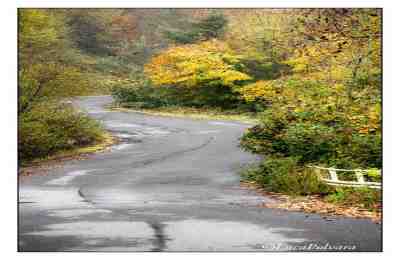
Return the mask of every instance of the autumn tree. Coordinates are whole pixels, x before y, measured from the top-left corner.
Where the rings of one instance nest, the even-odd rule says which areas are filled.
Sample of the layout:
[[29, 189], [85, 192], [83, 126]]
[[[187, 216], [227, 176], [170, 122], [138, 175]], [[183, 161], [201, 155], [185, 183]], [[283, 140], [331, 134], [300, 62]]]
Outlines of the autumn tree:
[[227, 20], [222, 13], [215, 12], [211, 12], [209, 15], [203, 18], [199, 21], [194, 22], [186, 21], [188, 25], [186, 30], [166, 30], [165, 33], [166, 37], [175, 43], [183, 44], [194, 43], [198, 41], [206, 41], [214, 38], [218, 38], [222, 36], [225, 30], [227, 24]]
[[297, 31], [300, 37], [294, 37], [297, 41], [298, 50], [292, 63], [299, 71], [301, 67], [308, 69], [313, 66], [312, 71], [319, 71], [326, 74], [327, 78], [336, 78], [340, 77], [346, 81], [346, 87], [348, 96], [350, 101], [353, 99], [352, 95], [355, 85], [359, 84], [362, 79], [369, 81], [374, 81], [374, 85], [379, 88], [380, 69], [381, 45], [381, 17], [379, 9], [317, 9], [307, 10], [300, 11], [302, 15], [297, 24]]
[[223, 11], [229, 21], [224, 39], [232, 48], [243, 56], [243, 62], [246, 66], [246, 72], [250, 74], [255, 78], [260, 79], [271, 79], [276, 78], [283, 74], [287, 73], [287, 66], [283, 63], [291, 54], [293, 49], [290, 45], [291, 41], [291, 29], [292, 23], [295, 19], [296, 15], [292, 12], [288, 10], [260, 9], [234, 9]]
[[296, 12], [296, 30], [290, 33], [293, 49], [282, 62], [290, 66], [291, 70], [277, 78], [257, 81], [240, 89], [241, 94], [249, 102], [257, 102], [265, 104], [267, 108], [263, 115], [261, 127], [252, 129], [244, 139], [244, 145], [261, 153], [290, 156], [301, 156], [300, 163], [325, 163], [342, 167], [380, 167], [381, 163], [381, 116], [380, 47], [380, 19], [379, 10], [371, 9], [315, 9]]
[[57, 10], [45, 9], [20, 9], [19, 14], [19, 56], [18, 81], [19, 95], [18, 120], [19, 124], [18, 133], [18, 151], [20, 162], [25, 162], [33, 159], [50, 155], [61, 150], [71, 149], [75, 147], [89, 144], [101, 140], [102, 132], [98, 124], [86, 116], [79, 114], [71, 107], [60, 101], [64, 98], [79, 95], [88, 89], [88, 81], [86, 75], [80, 71], [80, 67], [72, 62], [72, 56], [79, 52], [73, 48], [73, 43], [69, 41], [65, 13]]
[[19, 76], [19, 113], [28, 112], [36, 102], [53, 98], [64, 97], [79, 94], [87, 87], [87, 82], [85, 78], [78, 69], [67, 64], [65, 54], [71, 54], [68, 50], [71, 46], [70, 42], [65, 38], [67, 30], [63, 14], [57, 15], [48, 10], [28, 9], [22, 9], [19, 14]]
[[149, 63], [145, 65], [145, 73], [150, 78], [154, 85], [162, 87], [175, 86], [180, 88], [183, 94], [186, 91], [193, 95], [200, 94], [203, 99], [207, 99], [206, 103], [216, 105], [227, 106], [231, 99], [236, 99], [236, 95], [234, 91], [241, 83], [251, 79], [251, 77], [240, 71], [241, 65], [240, 60], [240, 56], [236, 54], [224, 43], [217, 40], [212, 40], [196, 44], [184, 45], [169, 48], [160, 54], [152, 58]]
[[[125, 19], [121, 17], [116, 18], [121, 12], [120, 10], [108, 9], [98, 9], [94, 10], [88, 9], [69, 9], [67, 12], [67, 23], [70, 28], [70, 33], [69, 35], [78, 48], [90, 54], [103, 55], [108, 55], [112, 54], [112, 50], [111, 46], [114, 41], [115, 36], [121, 36], [113, 26], [118, 23], [118, 19]], [[125, 29], [129, 28], [130, 31], [131, 29], [129, 25]], [[123, 30], [121, 27], [117, 30]]]

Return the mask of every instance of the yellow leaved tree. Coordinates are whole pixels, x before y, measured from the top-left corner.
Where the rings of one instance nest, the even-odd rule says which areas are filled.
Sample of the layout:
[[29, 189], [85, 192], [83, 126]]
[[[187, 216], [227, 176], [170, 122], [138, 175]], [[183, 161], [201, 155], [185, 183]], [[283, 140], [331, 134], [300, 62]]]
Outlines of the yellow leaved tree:
[[183, 87], [197, 87], [204, 84], [230, 86], [234, 86], [237, 82], [251, 79], [251, 77], [244, 73], [239, 71], [240, 67], [240, 56], [235, 54], [225, 43], [217, 40], [212, 40], [196, 44], [192, 44], [172, 47], [151, 59], [149, 63], [145, 65], [145, 73], [152, 81], [156, 86], [171, 85], [177, 85]]

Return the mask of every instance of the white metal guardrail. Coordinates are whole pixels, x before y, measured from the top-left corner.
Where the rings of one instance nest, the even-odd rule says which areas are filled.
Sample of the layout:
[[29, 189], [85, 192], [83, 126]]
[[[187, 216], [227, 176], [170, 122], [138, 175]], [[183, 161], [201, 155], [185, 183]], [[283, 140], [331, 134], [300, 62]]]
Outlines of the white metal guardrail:
[[[367, 187], [377, 189], [381, 189], [382, 184], [379, 182], [374, 182], [366, 181], [364, 177], [368, 171], [366, 170], [357, 169], [351, 170], [345, 169], [327, 168], [316, 166], [308, 166], [308, 167], [316, 169], [322, 181], [323, 181], [329, 185], [339, 186], [352, 187]], [[352, 172], [356, 175], [357, 181], [349, 181], [341, 180], [340, 181], [339, 176], [341, 172]], [[327, 178], [323, 177], [321, 173], [321, 171], [323, 171], [327, 172], [329, 177]]]

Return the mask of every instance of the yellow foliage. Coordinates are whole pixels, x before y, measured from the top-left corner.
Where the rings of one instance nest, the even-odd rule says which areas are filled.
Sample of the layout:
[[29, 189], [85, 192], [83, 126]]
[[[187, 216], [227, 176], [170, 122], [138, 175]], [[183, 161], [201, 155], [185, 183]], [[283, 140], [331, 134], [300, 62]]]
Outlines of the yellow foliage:
[[225, 43], [215, 40], [211, 40], [195, 44], [171, 47], [162, 53], [152, 58], [150, 62], [145, 65], [145, 73], [152, 81], [156, 86], [169, 85], [179, 85], [189, 87], [194, 87], [205, 82], [218, 81], [224, 85], [233, 86], [236, 81], [241, 81], [251, 79], [251, 77], [246, 74], [236, 70], [234, 66], [239, 64], [240, 56], [236, 55]]
[[351, 73], [350, 69], [343, 66], [333, 66], [329, 72], [330, 73], [329, 75], [331, 80], [339, 81], [347, 79], [350, 77]]
[[292, 66], [293, 72], [297, 72], [298, 73], [302, 72], [306, 72], [308, 64], [307, 59], [305, 56], [299, 56], [292, 58], [286, 61], [285, 63], [291, 66]]
[[252, 102], [258, 99], [265, 100], [274, 96], [275, 93], [273, 89], [272, 82], [270, 81], [266, 81], [262, 80], [245, 86], [240, 89], [239, 92], [246, 101], [251, 102]]

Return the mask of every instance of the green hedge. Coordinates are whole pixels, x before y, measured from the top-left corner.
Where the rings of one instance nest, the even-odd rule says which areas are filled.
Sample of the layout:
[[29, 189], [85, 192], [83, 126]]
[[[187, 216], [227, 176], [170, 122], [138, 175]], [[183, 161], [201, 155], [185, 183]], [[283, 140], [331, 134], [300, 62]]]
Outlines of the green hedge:
[[76, 112], [71, 106], [64, 104], [59, 104], [46, 102], [42, 102], [26, 113], [19, 115], [18, 151], [19, 157], [22, 162], [29, 161], [33, 159], [45, 157], [53, 154], [61, 150], [67, 150], [72, 148], [91, 144], [101, 140], [103, 132], [100, 124], [96, 121], [91, 119], [86, 115]]

